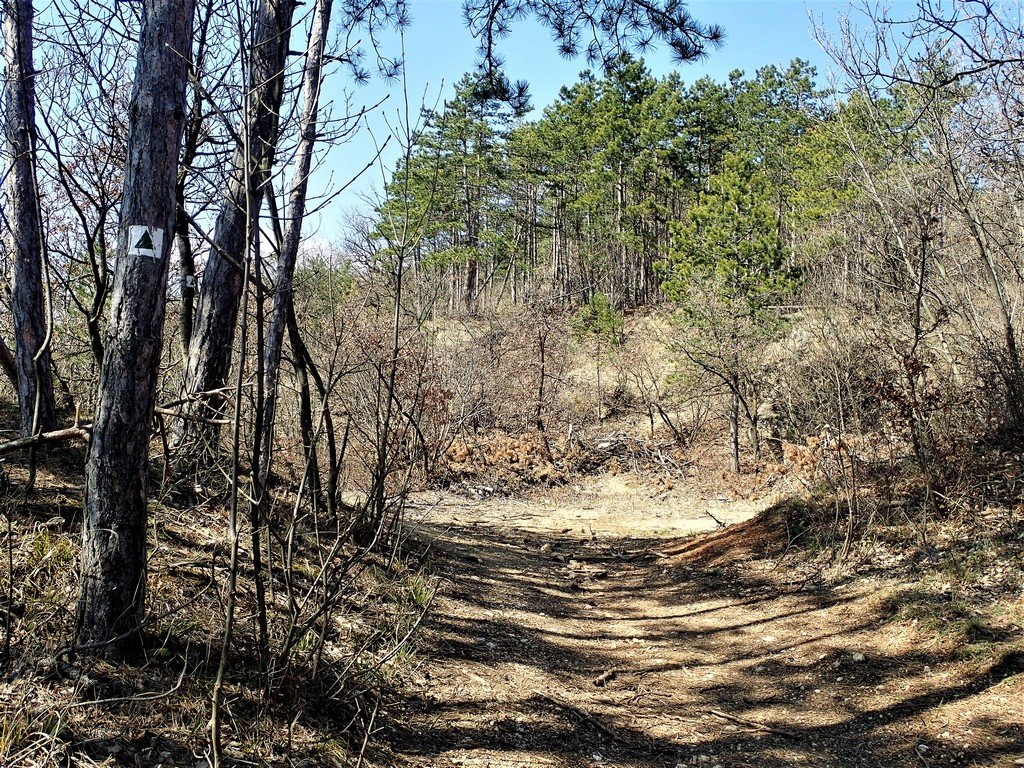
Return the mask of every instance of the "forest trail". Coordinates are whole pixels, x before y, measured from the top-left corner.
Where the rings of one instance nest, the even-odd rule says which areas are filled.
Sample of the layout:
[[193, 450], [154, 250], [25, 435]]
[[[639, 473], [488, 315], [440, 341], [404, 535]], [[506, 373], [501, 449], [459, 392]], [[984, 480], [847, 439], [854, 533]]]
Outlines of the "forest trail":
[[[1016, 765], [1024, 752], [1024, 721], [1020, 712], [1024, 658], [1013, 654], [985, 662], [964, 663], [936, 647], [922, 647], [904, 625], [890, 621], [895, 608], [885, 589], [869, 580], [809, 590], [764, 553], [774, 546], [781, 515], [757, 515], [769, 502], [731, 502], [678, 490], [642, 492], [643, 483], [611, 477], [533, 499], [422, 498], [411, 514], [418, 538], [429, 543], [442, 584], [419, 649], [422, 662], [401, 699], [388, 706], [387, 763], [418, 768], [556, 766], [812, 766]], [[682, 536], [719, 528], [709, 512], [729, 529], [686, 539]], [[628, 504], [648, 506], [642, 516]]]

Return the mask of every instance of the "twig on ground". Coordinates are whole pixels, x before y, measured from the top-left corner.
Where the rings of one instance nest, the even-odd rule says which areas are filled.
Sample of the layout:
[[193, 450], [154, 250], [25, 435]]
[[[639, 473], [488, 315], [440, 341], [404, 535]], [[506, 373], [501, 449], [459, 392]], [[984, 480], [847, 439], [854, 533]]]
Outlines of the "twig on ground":
[[748, 727], [793, 739], [801, 739], [802, 735], [794, 731], [778, 728], [761, 723], [738, 716], [716, 710], [707, 710], [708, 713], [714, 716], [740, 724]]
[[705, 510], [705, 514], [713, 520], [717, 525], [720, 529], [724, 529], [727, 527], [725, 523], [712, 514], [710, 510]]
[[187, 664], [183, 664], [182, 670], [175, 684], [168, 690], [157, 693], [135, 695], [82, 701], [69, 704], [68, 709], [91, 706], [107, 706], [111, 704], [128, 702], [135, 703], [145, 703], [167, 698], [179, 690], [189, 669]]
[[590, 724], [612, 740], [627, 744], [634, 743], [620, 734], [612, 728], [601, 723], [596, 717], [580, 707], [567, 702], [535, 689], [533, 689], [533, 694], [556, 706], [569, 712], [578, 718]]

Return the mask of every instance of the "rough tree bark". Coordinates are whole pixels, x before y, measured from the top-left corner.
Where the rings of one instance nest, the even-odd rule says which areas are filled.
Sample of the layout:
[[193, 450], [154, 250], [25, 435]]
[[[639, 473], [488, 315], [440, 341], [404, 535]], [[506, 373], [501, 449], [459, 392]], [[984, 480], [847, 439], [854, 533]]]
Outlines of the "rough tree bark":
[[298, 145], [284, 237], [277, 261], [273, 302], [264, 348], [264, 400], [262, 426], [258, 451], [260, 488], [265, 488], [271, 470], [273, 429], [283, 342], [292, 299], [292, 284], [306, 206], [307, 189], [317, 135], [317, 123], [325, 47], [332, 9], [333, 0], [317, 0], [308, 42], [302, 89], [303, 105], [300, 120], [300, 137]]
[[13, 313], [20, 431], [23, 436], [54, 429], [56, 420], [49, 347], [49, 325], [44, 282], [42, 228], [36, 181], [35, 75], [33, 67], [33, 0], [4, 0], [2, 5], [4, 34], [6, 142], [11, 168], [7, 181], [9, 210], [6, 216], [8, 247], [13, 259], [12, 309]]
[[[242, 262], [247, 253], [246, 233], [255, 229], [247, 227], [247, 215], [257, 216], [273, 164], [279, 136], [279, 119], [283, 93], [283, 79], [295, 6], [295, 0], [263, 0], [257, 20], [250, 63], [248, 108], [236, 130], [242, 142], [236, 149], [228, 188], [216, 221], [212, 246], [202, 279], [190, 342], [185, 378], [186, 393], [191, 395], [223, 389], [230, 369], [242, 284]], [[195, 413], [195, 402], [185, 407], [188, 412]], [[217, 408], [221, 402], [219, 398], [208, 401]]]
[[82, 560], [82, 586], [78, 606], [77, 641], [84, 650], [114, 660], [132, 657], [141, 647], [140, 627], [145, 592], [147, 508], [146, 467], [162, 341], [169, 259], [175, 215], [175, 191], [184, 118], [184, 101], [190, 53], [194, 0], [144, 0], [142, 28], [130, 112], [130, 133], [110, 316], [87, 470]]
[[12, 386], [17, 390], [18, 380], [17, 373], [17, 369], [14, 356], [10, 349], [1, 337], [0, 340], [0, 367], [3, 371], [5, 376], [10, 380]]

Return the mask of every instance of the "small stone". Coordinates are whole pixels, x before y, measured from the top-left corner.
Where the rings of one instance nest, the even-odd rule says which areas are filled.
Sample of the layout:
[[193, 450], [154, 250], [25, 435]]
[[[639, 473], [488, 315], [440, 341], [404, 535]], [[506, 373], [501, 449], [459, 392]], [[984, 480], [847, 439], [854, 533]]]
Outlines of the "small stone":
[[851, 656], [852, 661], [859, 663], [865, 661], [865, 654], [858, 652], [854, 652]]

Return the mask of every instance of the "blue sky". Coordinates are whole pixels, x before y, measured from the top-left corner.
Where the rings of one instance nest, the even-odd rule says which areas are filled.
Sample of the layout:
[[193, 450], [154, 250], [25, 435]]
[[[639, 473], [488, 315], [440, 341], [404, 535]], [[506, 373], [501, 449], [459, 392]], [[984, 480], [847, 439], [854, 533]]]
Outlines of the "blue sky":
[[[725, 44], [702, 61], [676, 66], [667, 51], [657, 50], [643, 55], [649, 66], [658, 77], [677, 68], [687, 83], [706, 75], [721, 81], [735, 68], [749, 73], [766, 64], [784, 65], [797, 56], [819, 67], [819, 84], [828, 84], [829, 60], [811, 33], [811, 16], [826, 30], [835, 31], [838, 16], [851, 10], [848, 2], [822, 2], [818, 0], [694, 0], [688, 5], [696, 19], [724, 27]], [[412, 24], [405, 32], [406, 67], [405, 86], [412, 112], [417, 113], [421, 102], [431, 106], [451, 94], [451, 84], [474, 67], [477, 44], [463, 24], [460, 0], [410, 0]], [[403, 119], [404, 103], [402, 83], [374, 79], [364, 86], [352, 86], [340, 71], [328, 83], [327, 94], [338, 101], [345, 90], [356, 107], [387, 100], [348, 144], [333, 149], [313, 180], [312, 188], [339, 187], [365, 166], [375, 153], [375, 145], [387, 137], [391, 126]], [[535, 115], [556, 97], [561, 86], [572, 83], [587, 64], [584, 59], [567, 60], [560, 57], [549, 33], [536, 22], [524, 21], [517, 24], [500, 46], [509, 78], [529, 81]], [[361, 199], [383, 185], [382, 169], [378, 167], [368, 171], [310, 221], [309, 236], [331, 240], [337, 237], [345, 210], [362, 205]], [[384, 173], [393, 166], [398, 149], [393, 143], [382, 157]], [[397, 39], [391, 40], [395, 52], [401, 49]]]

